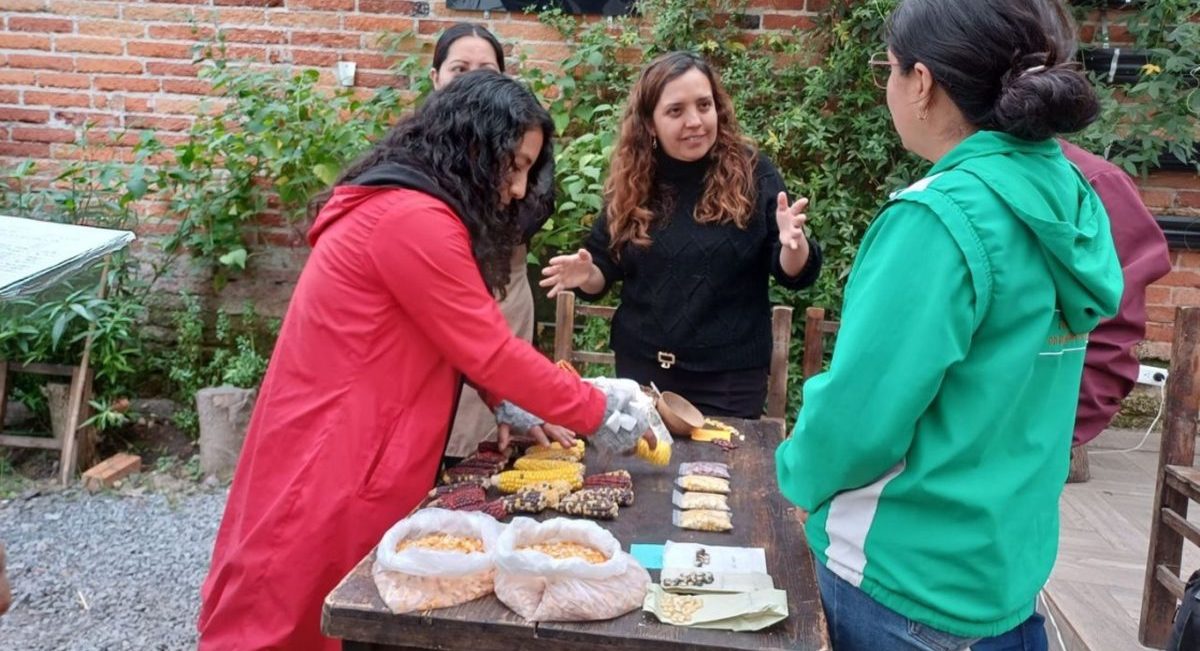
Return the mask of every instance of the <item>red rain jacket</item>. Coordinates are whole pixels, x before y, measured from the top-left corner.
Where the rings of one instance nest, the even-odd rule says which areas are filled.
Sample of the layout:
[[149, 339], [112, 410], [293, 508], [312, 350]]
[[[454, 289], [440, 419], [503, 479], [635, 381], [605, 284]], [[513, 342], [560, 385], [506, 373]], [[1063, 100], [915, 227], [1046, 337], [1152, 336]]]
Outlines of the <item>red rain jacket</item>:
[[341, 645], [319, 631], [323, 599], [395, 522], [408, 515], [434, 483], [449, 431], [462, 376], [495, 399], [507, 399], [549, 421], [583, 433], [598, 429], [606, 405], [603, 393], [562, 371], [527, 343], [513, 337], [486, 287], [471, 250], [468, 231], [446, 203], [414, 189], [339, 186], [308, 235], [313, 251], [300, 276], [256, 404], [216, 541], [210, 571], [202, 587], [200, 650], [282, 649], [335, 651]]

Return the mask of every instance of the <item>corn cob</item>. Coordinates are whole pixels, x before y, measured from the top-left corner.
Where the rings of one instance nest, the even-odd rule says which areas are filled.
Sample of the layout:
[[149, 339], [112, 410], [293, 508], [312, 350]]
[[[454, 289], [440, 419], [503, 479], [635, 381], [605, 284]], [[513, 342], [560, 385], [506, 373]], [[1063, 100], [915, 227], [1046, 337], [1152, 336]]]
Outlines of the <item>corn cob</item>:
[[494, 474], [504, 469], [506, 462], [495, 462], [479, 459], [467, 458], [451, 468], [459, 470], [459, 474]]
[[477, 503], [482, 503], [486, 501], [484, 490], [478, 486], [468, 485], [462, 487], [458, 490], [451, 491], [435, 499], [430, 505], [432, 507], [442, 508], [452, 510], [463, 510], [467, 507]]
[[578, 462], [552, 459], [545, 459], [526, 457], [521, 457], [514, 461], [513, 468], [517, 470], [557, 470], [565, 468], [569, 468], [582, 474], [586, 468]]
[[628, 471], [622, 469], [588, 476], [584, 477], [584, 487], [611, 487], [628, 488], [632, 489], [633, 485], [632, 478]]
[[664, 466], [669, 464], [671, 455], [671, 445], [667, 442], [662, 440], [658, 441], [656, 446], [652, 451], [645, 439], [639, 439], [636, 450], [636, 455], [654, 465]]
[[503, 498], [486, 502], [480, 510], [490, 516], [497, 520], [502, 520], [513, 512]]
[[470, 484], [478, 486], [485, 487], [490, 484], [491, 475], [484, 473], [479, 469], [473, 469], [475, 473], [452, 473], [448, 471], [442, 474], [442, 483], [451, 485]]
[[584, 455], [585, 449], [584, 444], [582, 440], [576, 440], [572, 447], [565, 448], [560, 444], [556, 442], [547, 447], [543, 447], [537, 446], [528, 448], [525, 452], [525, 457], [540, 458], [565, 458], [575, 461], [581, 461]]
[[489, 455], [498, 456], [507, 459], [511, 454], [511, 447], [507, 450], [501, 451], [497, 441], [483, 441], [478, 444], [476, 456]]
[[514, 513], [518, 512], [527, 513], [540, 513], [550, 506], [550, 499], [548, 494], [542, 491], [523, 488], [515, 494], [506, 496], [502, 499], [510, 512]]
[[597, 495], [575, 493], [562, 499], [556, 509], [565, 514], [595, 519], [616, 519], [619, 509], [618, 505], [614, 500]]
[[560, 480], [568, 481], [573, 490], [582, 486], [582, 475], [578, 470], [569, 468], [554, 470], [513, 470], [502, 472], [492, 477], [491, 482], [497, 489], [504, 493], [513, 493], [525, 486], [537, 482]]
[[607, 487], [586, 487], [574, 493], [575, 495], [588, 496], [595, 496], [603, 498], [611, 499], [617, 503], [620, 507], [628, 507], [633, 505], [634, 501], [634, 494], [633, 490], [629, 488]]
[[560, 500], [573, 492], [571, 482], [563, 480], [554, 480], [552, 481], [544, 481], [531, 483], [519, 489], [518, 493], [525, 491], [539, 491], [547, 498], [549, 507], [553, 507], [557, 505]]

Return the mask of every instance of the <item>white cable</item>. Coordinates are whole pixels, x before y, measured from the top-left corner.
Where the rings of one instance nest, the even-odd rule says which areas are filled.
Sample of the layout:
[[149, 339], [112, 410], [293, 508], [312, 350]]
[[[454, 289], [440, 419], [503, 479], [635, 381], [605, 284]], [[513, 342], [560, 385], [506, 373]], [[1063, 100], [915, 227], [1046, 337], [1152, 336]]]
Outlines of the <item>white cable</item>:
[[1059, 626], [1045, 598], [1045, 588], [1037, 594], [1042, 605], [1046, 618], [1052, 626], [1060, 649], [1066, 651], [1067, 648]]
[[1147, 441], [1154, 428], [1162, 414], [1165, 404], [1165, 385], [1160, 385], [1160, 404], [1158, 410], [1154, 419], [1139, 443], [1135, 447], [1126, 449], [1116, 450], [1089, 450], [1088, 454], [1126, 453], [1139, 450]]

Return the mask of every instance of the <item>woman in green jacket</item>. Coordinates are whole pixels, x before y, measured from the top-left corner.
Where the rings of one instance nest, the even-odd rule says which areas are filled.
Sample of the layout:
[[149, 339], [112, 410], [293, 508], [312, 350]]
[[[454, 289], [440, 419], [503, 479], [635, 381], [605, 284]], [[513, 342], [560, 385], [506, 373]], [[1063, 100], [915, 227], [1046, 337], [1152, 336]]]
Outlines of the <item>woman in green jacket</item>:
[[1059, 495], [1064, 482], [1087, 335], [1100, 319], [1116, 313], [1123, 282], [1105, 211], [1089, 184], [1065, 158], [1053, 136], [1081, 129], [1095, 119], [1099, 106], [1089, 83], [1072, 65], [1059, 28], [1066, 17], [1054, 0], [903, 0], [888, 21], [886, 50], [870, 62], [886, 81], [888, 108], [904, 147], [934, 164], [925, 177], [889, 198], [863, 240], [846, 289], [842, 325], [829, 371], [808, 380], [793, 436], [776, 451], [778, 480], [783, 494], [804, 511], [834, 649], [962, 649], [976, 640], [1005, 632], [1028, 618], [1056, 557]]

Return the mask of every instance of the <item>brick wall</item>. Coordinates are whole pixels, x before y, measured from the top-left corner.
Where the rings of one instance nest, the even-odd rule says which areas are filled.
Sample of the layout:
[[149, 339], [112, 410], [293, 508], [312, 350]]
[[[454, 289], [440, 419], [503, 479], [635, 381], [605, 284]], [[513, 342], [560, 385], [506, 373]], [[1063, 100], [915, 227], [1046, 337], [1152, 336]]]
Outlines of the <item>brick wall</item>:
[[[413, 31], [419, 36], [413, 47], [429, 53], [434, 35], [457, 19], [485, 22], [510, 48], [523, 53], [536, 65], [555, 65], [568, 51], [555, 32], [527, 15], [449, 11], [442, 0], [415, 3], [403, 0], [171, 0], [162, 2], [79, 0], [0, 0], [0, 166], [34, 158], [49, 173], [57, 162], [79, 155], [71, 145], [86, 122], [128, 132], [126, 143], [135, 142], [139, 130], [154, 130], [167, 144], [182, 139], [207, 89], [190, 57], [198, 36], [210, 35], [215, 23], [225, 32], [232, 56], [276, 64], [292, 64], [319, 68], [330, 84], [337, 61], [357, 62], [357, 85], [365, 89], [397, 82], [376, 43], [380, 31]], [[268, 313], [281, 314], [304, 255], [300, 231], [286, 224], [267, 224], [259, 235], [267, 246], [251, 261], [254, 273], [233, 282], [220, 296], [231, 307], [251, 298]], [[1146, 354], [1165, 358], [1173, 305], [1200, 305], [1200, 252], [1174, 251], [1175, 271], [1149, 292], [1151, 322]], [[1200, 182], [1195, 174], [1160, 171], [1141, 182], [1144, 200], [1156, 213], [1200, 216]], [[758, 31], [810, 27], [815, 17], [828, 6], [828, 0], [752, 0], [750, 25]], [[182, 267], [163, 283], [163, 290], [204, 291], [208, 280]], [[150, 240], [171, 226], [148, 219], [141, 235]], [[106, 147], [102, 155], [120, 159], [130, 155], [127, 146]], [[1097, 33], [1098, 13], [1081, 26], [1085, 40]], [[148, 206], [148, 218], [161, 211]]]

